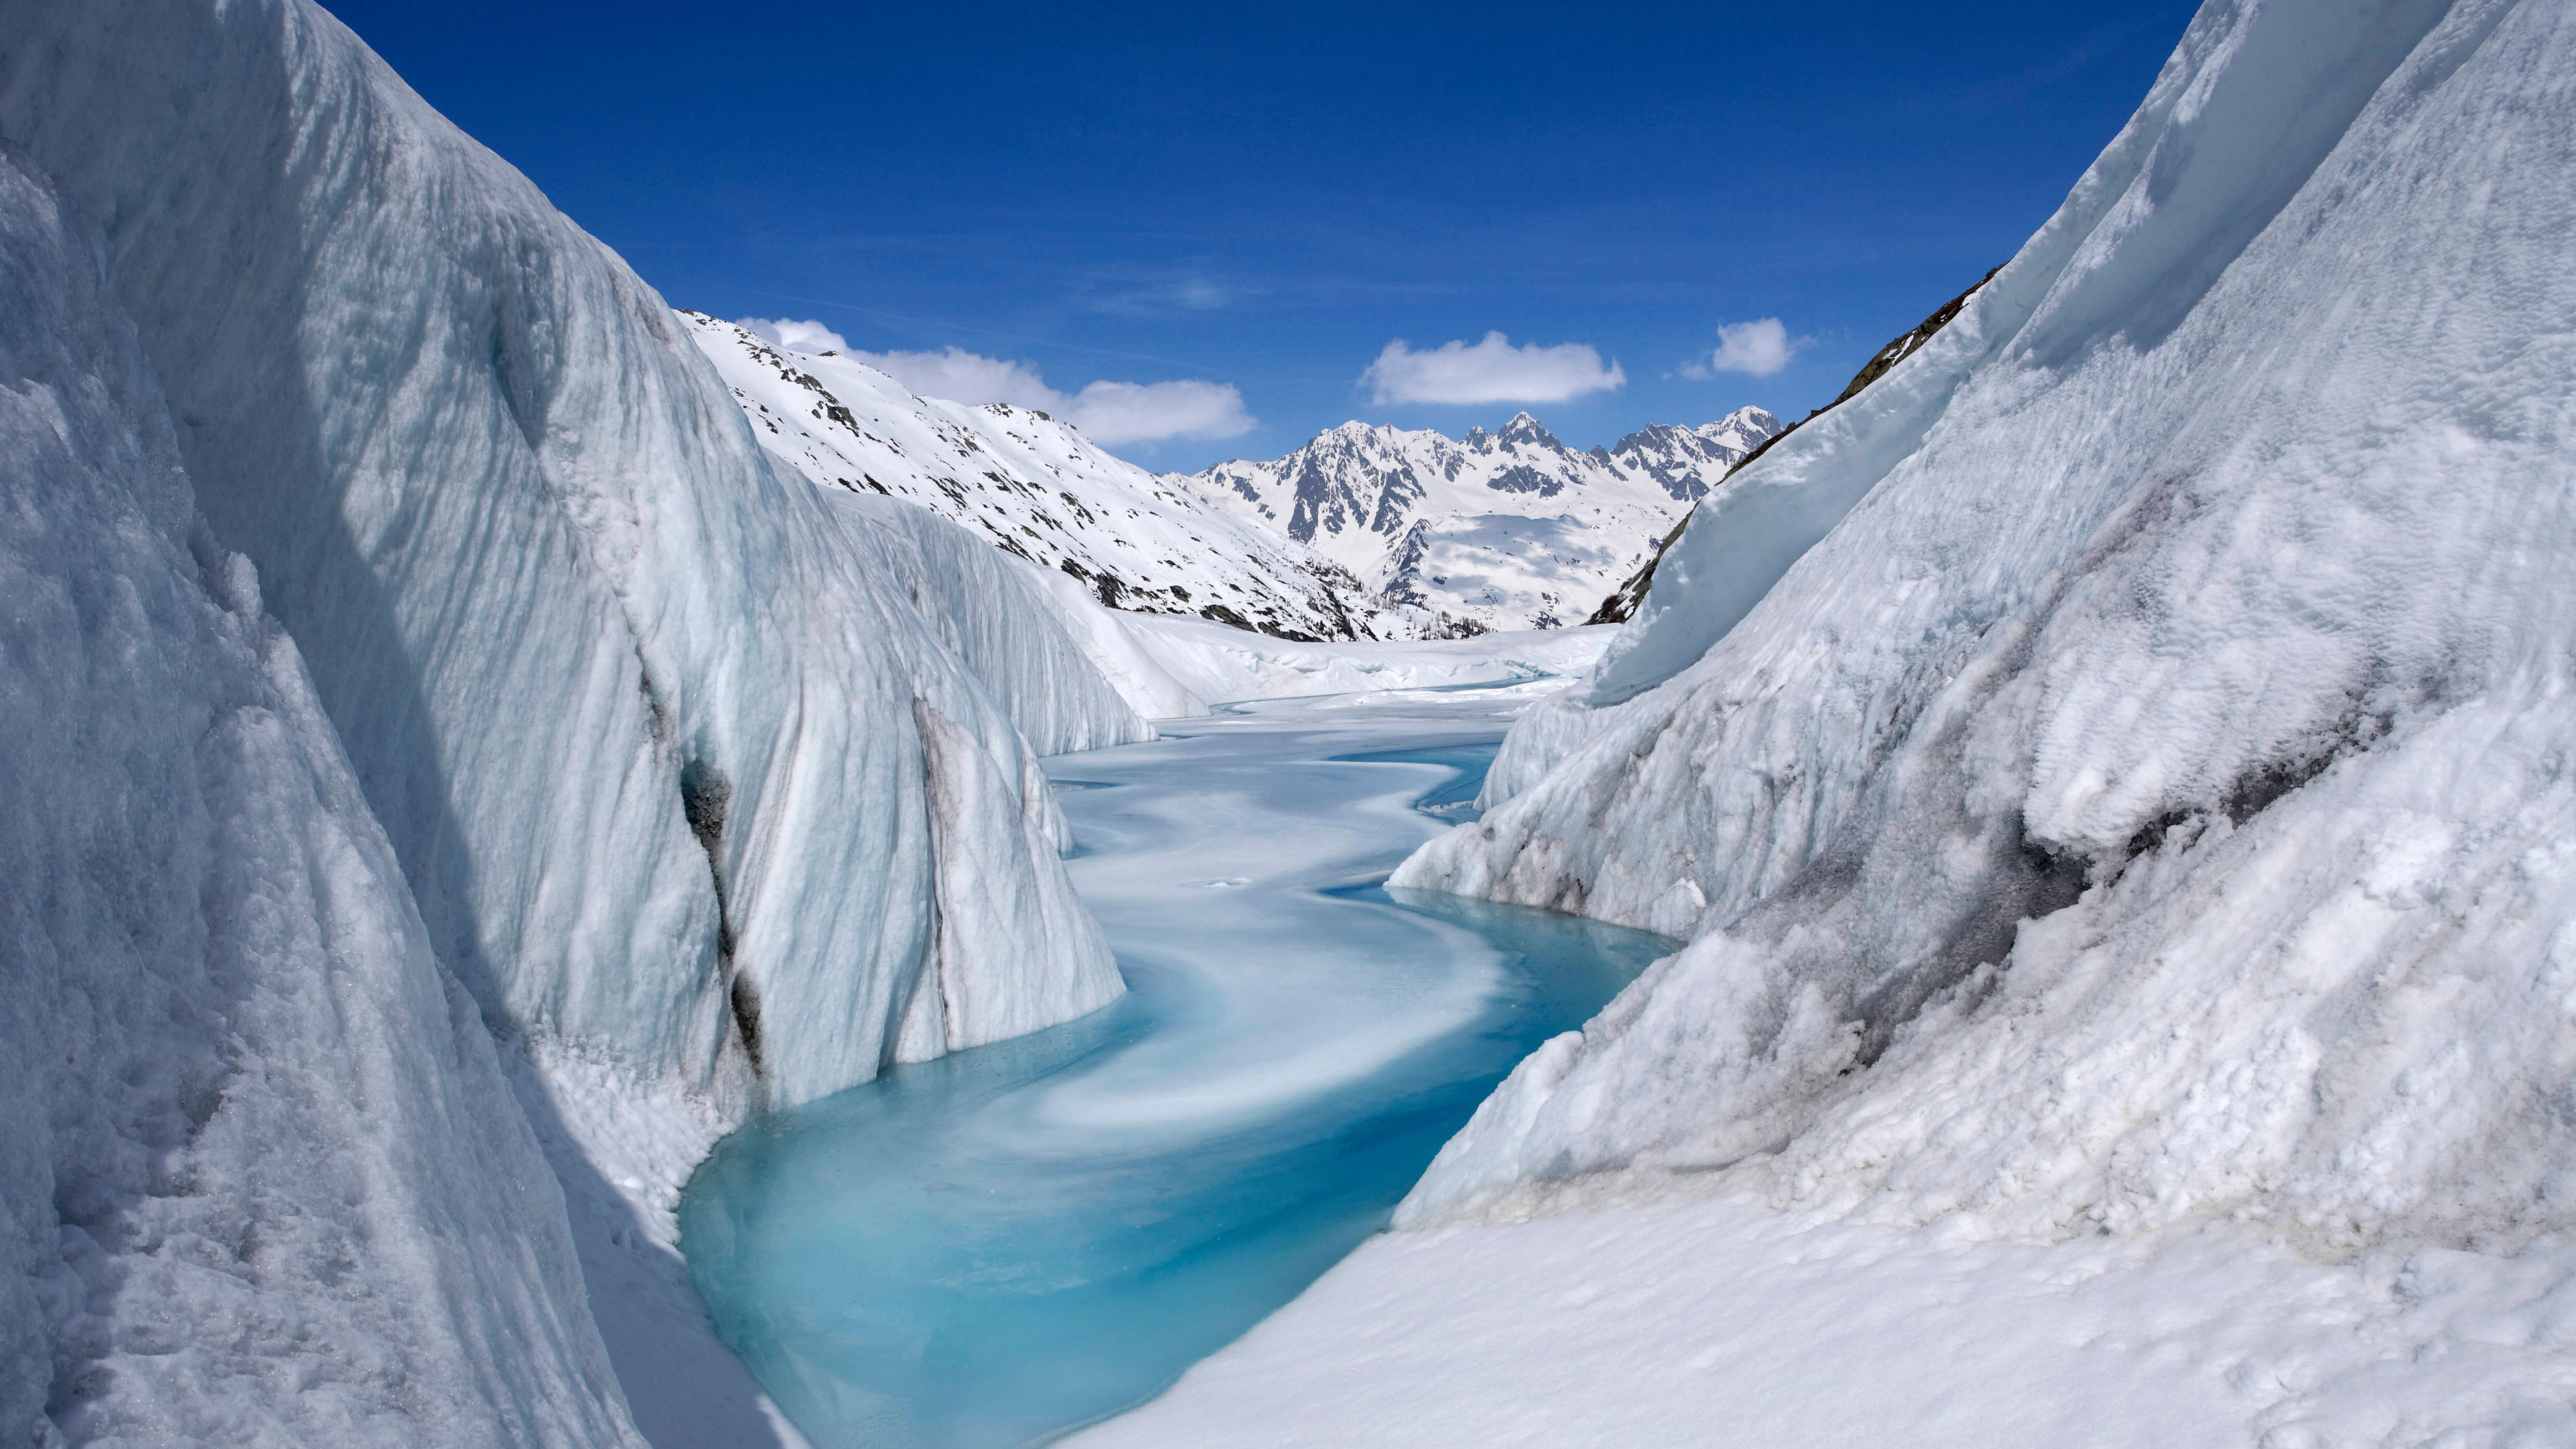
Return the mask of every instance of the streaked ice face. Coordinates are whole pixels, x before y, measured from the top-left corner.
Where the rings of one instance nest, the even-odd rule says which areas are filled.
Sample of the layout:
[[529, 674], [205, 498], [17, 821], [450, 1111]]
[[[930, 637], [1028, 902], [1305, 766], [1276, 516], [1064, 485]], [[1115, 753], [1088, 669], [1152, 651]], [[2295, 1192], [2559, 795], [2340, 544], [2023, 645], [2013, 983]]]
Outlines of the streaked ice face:
[[682, 1208], [684, 1249], [722, 1333], [816, 1444], [1017, 1445], [1137, 1404], [1283, 1302], [1373, 1231], [1489, 1088], [1540, 1040], [1578, 1024], [1670, 943], [1588, 921], [1410, 891], [1400, 902], [1373, 884], [1417, 844], [1460, 815], [1504, 726], [1537, 687], [1406, 692], [1245, 706], [1158, 742], [1051, 761], [1078, 843], [1073, 879], [1117, 948], [1132, 994], [1083, 1022], [915, 1066], [729, 1138], [691, 1184]]

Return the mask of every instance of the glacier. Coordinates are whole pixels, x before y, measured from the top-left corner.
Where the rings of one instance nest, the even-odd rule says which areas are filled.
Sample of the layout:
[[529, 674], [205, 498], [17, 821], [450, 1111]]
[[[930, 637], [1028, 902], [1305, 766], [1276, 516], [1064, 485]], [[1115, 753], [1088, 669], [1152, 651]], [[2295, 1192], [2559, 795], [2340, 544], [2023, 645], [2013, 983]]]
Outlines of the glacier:
[[0, 832], [0, 951], [10, 986], [0, 1037], [14, 1108], [0, 1138], [0, 1430], [19, 1443], [142, 1441], [374, 1444], [543, 1442], [640, 1445], [589, 1313], [562, 1197], [471, 998], [443, 967], [292, 639], [264, 613], [258, 571], [205, 530], [154, 373], [104, 283], [103, 250], [17, 150], [0, 144], [0, 584], [11, 604], [0, 627], [0, 766], [23, 792]]
[[2039, 232], [1920, 349], [1752, 462], [1694, 516], [1589, 683], [1525, 714], [1487, 782], [1488, 814], [1417, 852], [1392, 882], [1570, 910], [1691, 939], [1583, 1027], [1533, 1053], [1444, 1150], [1381, 1239], [1157, 1404], [1083, 1442], [1333, 1442], [1405, 1442], [1428, 1424], [1537, 1439], [1697, 1444], [1718, 1424], [1752, 1442], [2498, 1444], [2576, 1443], [2567, 1235], [2576, 1228], [2574, 712], [2576, 267], [2576, 13], [2517, 0], [2209, 0], [2132, 118]]
[[1124, 988], [1058, 857], [1068, 833], [1036, 758], [1152, 736], [1026, 570], [943, 521], [886, 500], [830, 497], [772, 466], [722, 382], [658, 296], [308, 0], [116, 0], [0, 10], [0, 160], [5, 158], [9, 537], [11, 776], [49, 792], [10, 825], [8, 1050], [31, 1101], [0, 1136], [11, 1265], [0, 1430], [18, 1440], [460, 1443], [792, 1442], [709, 1332], [673, 1250], [678, 1183], [722, 1131], [912, 1061], [1087, 1014]]
[[1778, 517], [1857, 501], [1711, 648], [1625, 702], [1598, 703], [1689, 651], [1758, 579], [1756, 527], [1704, 509], [1597, 670], [1589, 701], [1533, 713], [1494, 814], [1408, 861], [1395, 880], [1565, 907], [1696, 939], [1690, 949], [1503, 1091], [1424, 1181], [1416, 1220], [1591, 1172], [1743, 1165], [1798, 1203], [1840, 1195], [1915, 1219], [1971, 1210], [2021, 1233], [2144, 1228], [2241, 1208], [2345, 1250], [2392, 1234], [2512, 1243], [2558, 1224], [2570, 1129], [2547, 1104], [2569, 1048], [2550, 983], [2576, 900], [2553, 884], [2571, 817], [2562, 773], [2572, 520], [2563, 490], [2576, 429], [2560, 374], [2576, 325], [2576, 280], [2546, 242], [2569, 218], [2570, 26], [2548, 7], [2391, 5], [2362, 27], [2281, 3], [2205, 7], [2138, 114], [2030, 244], [1914, 357], [1759, 460], [1723, 498], [1779, 497]]

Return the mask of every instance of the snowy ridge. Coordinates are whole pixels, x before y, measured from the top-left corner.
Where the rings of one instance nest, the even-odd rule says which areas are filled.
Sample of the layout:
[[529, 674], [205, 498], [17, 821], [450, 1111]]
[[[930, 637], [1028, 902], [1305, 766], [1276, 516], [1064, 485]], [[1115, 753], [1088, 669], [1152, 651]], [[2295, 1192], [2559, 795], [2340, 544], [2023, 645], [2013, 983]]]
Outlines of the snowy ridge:
[[[1065, 832], [1034, 756], [1149, 735], [1012, 562], [917, 511], [836, 501], [773, 469], [732, 398], [657, 296], [306, 0], [112, 0], [0, 9], [0, 135], [62, 199], [13, 184], [11, 281], [52, 297], [64, 267], [100, 270], [89, 313], [11, 312], [12, 336], [38, 408], [107, 376], [121, 400], [65, 434], [71, 462], [38, 452], [20, 554], [71, 602], [0, 671], [30, 751], [139, 722], [135, 749], [86, 761], [27, 757], [18, 776], [130, 799], [102, 816], [22, 819], [22, 883], [73, 860], [99, 877], [59, 896], [75, 915], [10, 935], [17, 973], [60, 988], [14, 1004], [12, 1051], [94, 1035], [94, 1055], [42, 1076], [64, 1111], [8, 1130], [10, 1241], [34, 1255], [45, 1296], [5, 1300], [10, 1340], [56, 1346], [51, 1389], [14, 1367], [5, 1431], [250, 1442], [603, 1443], [632, 1433], [590, 1316], [614, 1323], [606, 1349], [629, 1380], [727, 1367], [675, 1274], [663, 1198], [712, 1133], [762, 1105], [802, 1102], [911, 1060], [1081, 1015], [1123, 988], [1057, 857]], [[126, 899], [155, 923], [120, 949], [66, 940], [86, 913], [117, 923]], [[158, 1256], [215, 1265], [271, 1302], [159, 1278]], [[94, 1199], [42, 1178], [47, 1158], [102, 1174]], [[117, 590], [176, 602], [138, 623], [110, 618]], [[151, 525], [108, 525], [119, 485], [144, 498]], [[112, 334], [141, 359], [78, 350]], [[719, 1438], [776, 1438], [752, 1416]]]
[[847, 357], [786, 352], [735, 324], [684, 310], [680, 321], [728, 384], [769, 452], [816, 485], [837, 491], [866, 491], [923, 505], [1022, 559], [1077, 579], [1104, 605], [1130, 611], [1198, 616], [1292, 640], [1402, 638], [1421, 631], [1417, 622], [1383, 608], [1341, 567], [1273, 532], [1210, 507], [1189, 489], [1099, 450], [1071, 426], [1045, 413], [1003, 404], [971, 405], [916, 397], [890, 376]]
[[2576, 222], [2576, 17], [2560, 6], [2414, 0], [2358, 22], [2340, 5], [2212, 0], [2133, 119], [2038, 235], [1944, 330], [1851, 401], [1771, 450], [1694, 520], [1583, 698], [1532, 712], [1493, 783], [1499, 809], [1419, 852], [1395, 881], [1565, 907], [1696, 937], [1586, 1027], [1531, 1057], [1440, 1156], [1400, 1218], [1517, 1214], [1691, 1171], [1780, 1205], [2037, 1240], [2240, 1218], [2327, 1260], [2384, 1243], [2510, 1248], [2572, 1226], [2567, 977], [2575, 934], [2576, 508], [2566, 484], [2576, 447], [2576, 284], [2559, 241]]
[[1371, 592], [1442, 620], [1441, 632], [1548, 628], [1579, 621], [1645, 561], [1672, 522], [1781, 425], [1768, 412], [1750, 407], [1697, 429], [1660, 425], [1629, 434], [1611, 449], [1571, 450], [1524, 411], [1494, 434], [1477, 427], [1461, 442], [1435, 432], [1346, 423], [1272, 463], [1230, 462], [1176, 481], [1233, 512], [1263, 521], [1353, 572]]

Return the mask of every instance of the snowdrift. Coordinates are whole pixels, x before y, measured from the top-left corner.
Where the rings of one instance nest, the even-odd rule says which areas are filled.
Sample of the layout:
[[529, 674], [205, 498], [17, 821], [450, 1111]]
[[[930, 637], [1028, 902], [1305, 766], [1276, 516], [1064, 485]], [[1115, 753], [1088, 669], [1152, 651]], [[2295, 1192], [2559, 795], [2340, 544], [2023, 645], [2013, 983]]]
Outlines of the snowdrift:
[[2241, 1215], [2327, 1258], [2386, 1240], [2505, 1246], [2576, 1225], [2576, 779], [2576, 267], [2576, 12], [2543, 3], [2212, 3], [2198, 15], [2142, 107], [2049, 222], [1945, 331], [1854, 399], [1771, 450], [1695, 518], [1592, 682], [1518, 727], [1489, 786], [1491, 814], [1423, 849], [1394, 881], [1564, 908], [1693, 938], [1586, 1027], [1533, 1055], [1440, 1156], [1399, 1221], [1516, 1214], [1690, 1171], [1787, 1205], [2042, 1239]]

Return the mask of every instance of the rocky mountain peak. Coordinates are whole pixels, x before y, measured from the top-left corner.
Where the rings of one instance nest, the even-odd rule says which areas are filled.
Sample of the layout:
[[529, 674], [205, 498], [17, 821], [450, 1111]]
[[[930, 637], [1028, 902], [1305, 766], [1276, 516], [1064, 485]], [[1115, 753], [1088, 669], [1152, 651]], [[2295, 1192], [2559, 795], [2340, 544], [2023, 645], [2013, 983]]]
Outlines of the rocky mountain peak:
[[1528, 411], [1520, 411], [1505, 424], [1499, 436], [1505, 448], [1520, 445], [1541, 447], [1553, 451], [1564, 451], [1563, 444]]
[[1384, 607], [1424, 609], [1429, 617], [1498, 629], [1543, 628], [1578, 617], [1579, 606], [1635, 570], [1685, 506], [1698, 498], [1776, 427], [1760, 409], [1745, 409], [1701, 428], [1663, 424], [1631, 434], [1612, 447], [1574, 451], [1526, 410], [1492, 430], [1478, 425], [1456, 440], [1434, 431], [1345, 423], [1271, 463], [1229, 463], [1180, 482], [1226, 510], [1264, 521], [1353, 572]]

